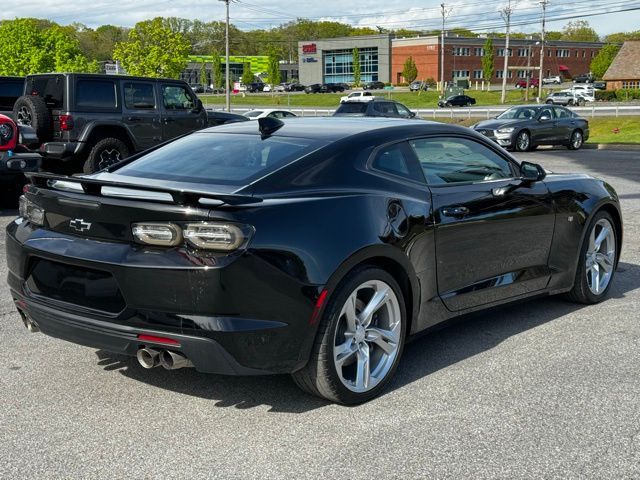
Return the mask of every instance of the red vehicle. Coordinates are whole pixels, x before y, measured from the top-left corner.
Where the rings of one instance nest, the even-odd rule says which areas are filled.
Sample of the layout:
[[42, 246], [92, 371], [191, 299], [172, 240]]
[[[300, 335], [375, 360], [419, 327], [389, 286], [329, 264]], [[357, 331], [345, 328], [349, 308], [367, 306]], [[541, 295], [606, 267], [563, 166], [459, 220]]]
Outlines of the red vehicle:
[[34, 130], [30, 127], [17, 125], [10, 117], [0, 114], [0, 176], [2, 204], [13, 203], [17, 198], [15, 190], [19, 190], [24, 182], [23, 172], [39, 171], [41, 163], [41, 154], [31, 151], [29, 147], [37, 146], [38, 140]]
[[[515, 87], [518, 88], [526, 88], [527, 86], [527, 79], [520, 79], [516, 82]], [[535, 78], [531, 78], [529, 81], [529, 87], [532, 88], [538, 88], [539, 86], [539, 79]]]

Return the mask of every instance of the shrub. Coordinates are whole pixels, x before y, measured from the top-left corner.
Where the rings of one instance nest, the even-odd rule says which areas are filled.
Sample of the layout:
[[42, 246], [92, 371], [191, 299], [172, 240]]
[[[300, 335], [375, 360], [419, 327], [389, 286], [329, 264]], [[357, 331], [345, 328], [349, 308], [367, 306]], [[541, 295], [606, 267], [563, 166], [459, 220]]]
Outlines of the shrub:
[[595, 93], [595, 100], [598, 101], [614, 101], [617, 99], [616, 92], [617, 91], [607, 90], [596, 90]]
[[622, 101], [631, 100], [635, 100], [640, 99], [640, 89], [617, 89], [616, 92], [616, 96], [618, 100]]

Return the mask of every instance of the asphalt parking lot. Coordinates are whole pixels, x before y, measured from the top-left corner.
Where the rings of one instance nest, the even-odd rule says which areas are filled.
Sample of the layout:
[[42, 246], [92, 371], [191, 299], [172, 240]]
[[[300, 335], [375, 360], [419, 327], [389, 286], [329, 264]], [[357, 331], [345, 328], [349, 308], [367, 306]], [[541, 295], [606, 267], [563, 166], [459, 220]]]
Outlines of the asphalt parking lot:
[[[133, 360], [27, 332], [14, 309], [4, 280], [0, 286], [0, 478], [313, 478], [617, 478], [640, 478], [640, 152], [542, 150], [518, 156], [541, 164], [552, 171], [580, 171], [606, 178], [620, 193], [625, 224], [625, 244], [609, 301], [588, 307], [568, 303], [560, 298], [539, 299], [475, 315], [409, 344], [392, 385], [384, 395], [364, 405], [348, 408], [323, 402], [299, 391], [288, 377], [232, 378], [199, 374], [189, 370], [144, 370]], [[0, 235], [0, 275], [5, 278], [4, 234]], [[5, 210], [0, 217], [2, 229], [16, 214]]]

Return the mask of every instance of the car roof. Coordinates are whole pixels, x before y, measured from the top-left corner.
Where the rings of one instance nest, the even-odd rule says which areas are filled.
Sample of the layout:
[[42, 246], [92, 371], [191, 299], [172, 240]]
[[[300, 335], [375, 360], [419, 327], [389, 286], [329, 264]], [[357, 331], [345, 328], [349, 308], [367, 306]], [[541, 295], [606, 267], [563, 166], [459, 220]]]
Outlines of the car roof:
[[92, 73], [61, 72], [60, 72], [56, 72], [52, 73], [46, 73], [30, 74], [25, 78], [39, 77], [68, 76], [74, 76], [89, 77], [97, 79], [116, 80], [131, 80], [152, 81], [156, 81], [178, 83], [188, 83], [183, 80], [159, 77], [145, 77], [141, 76], [119, 75]]
[[[281, 120], [285, 124], [280, 128], [271, 136], [307, 138], [312, 138], [335, 141], [355, 135], [390, 128], [407, 130], [407, 135], [413, 135], [435, 133], [452, 133], [471, 132], [468, 128], [437, 122], [422, 120], [379, 117], [294, 117]], [[242, 122], [233, 124], [227, 124], [203, 130], [195, 133], [208, 133], [259, 134], [257, 122]]]

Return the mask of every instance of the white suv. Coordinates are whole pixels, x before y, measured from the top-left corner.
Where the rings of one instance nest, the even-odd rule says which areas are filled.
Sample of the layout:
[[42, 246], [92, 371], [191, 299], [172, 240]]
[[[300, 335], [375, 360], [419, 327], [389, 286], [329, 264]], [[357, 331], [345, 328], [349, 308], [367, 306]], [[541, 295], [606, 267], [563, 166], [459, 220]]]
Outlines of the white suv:
[[355, 91], [346, 96], [342, 96], [339, 103], [343, 103], [349, 101], [371, 101], [374, 97], [373, 93], [369, 91]]
[[548, 77], [542, 79], [542, 83], [545, 84], [561, 84], [562, 82], [562, 80], [560, 76], [558, 75], [554, 76]]

